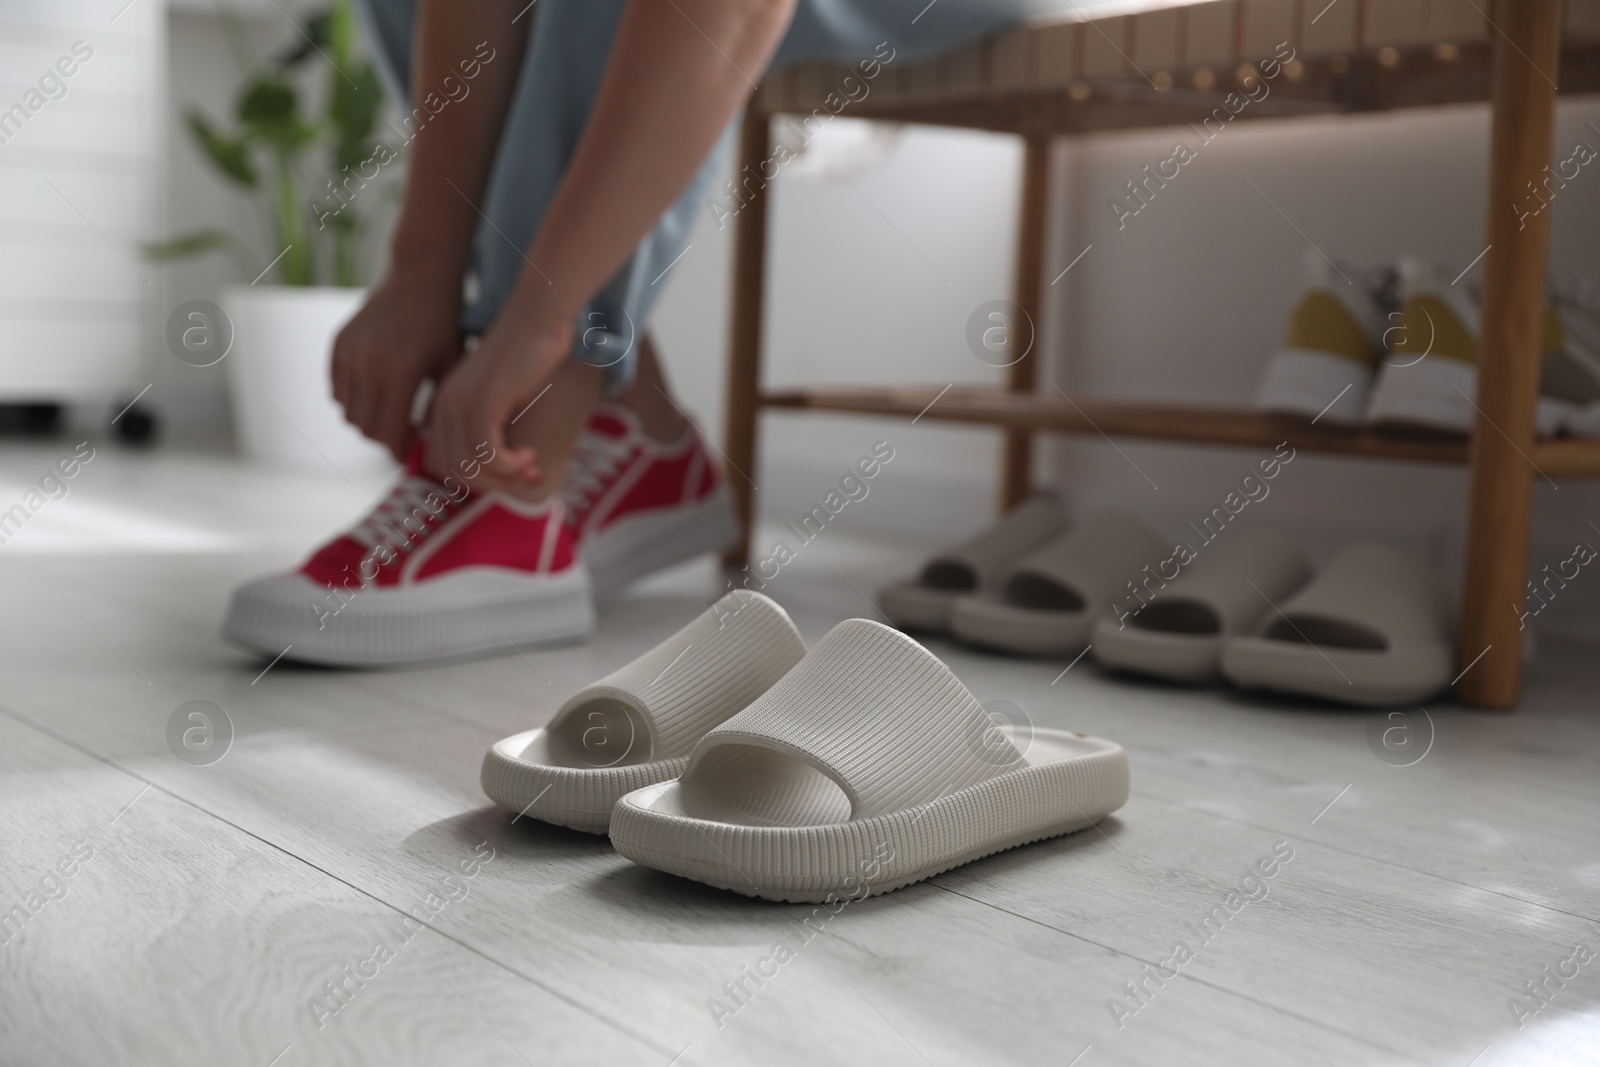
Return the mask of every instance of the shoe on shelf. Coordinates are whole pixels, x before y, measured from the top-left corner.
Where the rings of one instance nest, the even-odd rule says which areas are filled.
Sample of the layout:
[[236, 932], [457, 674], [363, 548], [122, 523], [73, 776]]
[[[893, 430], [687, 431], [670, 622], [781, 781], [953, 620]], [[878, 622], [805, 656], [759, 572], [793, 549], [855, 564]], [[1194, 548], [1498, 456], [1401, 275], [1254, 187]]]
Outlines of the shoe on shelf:
[[1283, 344], [1271, 360], [1258, 388], [1256, 407], [1265, 412], [1297, 415], [1339, 423], [1359, 423], [1364, 417], [1369, 392], [1382, 354], [1382, 304], [1386, 290], [1392, 286], [1392, 275], [1384, 270], [1351, 281], [1316, 249], [1308, 249], [1303, 263], [1307, 282], [1291, 313]]
[[1020, 503], [996, 523], [963, 544], [946, 549], [929, 560], [915, 577], [889, 584], [878, 591], [878, 603], [885, 617], [899, 629], [941, 634], [949, 629], [950, 615], [959, 598], [991, 589], [1004, 569], [1017, 559], [1062, 535], [1070, 524], [1056, 500], [1038, 495]]
[[647, 437], [633, 412], [616, 405], [602, 404], [594, 411], [576, 446], [561, 494], [578, 536], [580, 553], [590, 573], [597, 601], [609, 599], [630, 583], [646, 575], [701, 554], [725, 549], [739, 539], [740, 527], [729, 488], [700, 433], [691, 423], [675, 442], [664, 444]]
[[[1541, 369], [1540, 393], [1560, 406], [1562, 429], [1574, 436], [1590, 438], [1600, 437], [1600, 356], [1596, 350], [1595, 327], [1600, 326], [1600, 311], [1588, 301], [1573, 298], [1559, 285], [1553, 287], [1554, 302], [1546, 324], [1545, 354]], [[1580, 337], [1578, 326], [1584, 329]]]
[[522, 646], [588, 638], [595, 622], [589, 576], [577, 553], [577, 538], [560, 497], [533, 504], [496, 491], [475, 491], [455, 478], [442, 483], [423, 470], [420, 444], [408, 458], [405, 476], [363, 521], [322, 547], [296, 572], [260, 578], [233, 591], [223, 631], [228, 640], [262, 654], [321, 664], [354, 667], [380, 667], [516, 650]]
[[[1402, 306], [1386, 335], [1389, 350], [1372, 393], [1367, 419], [1374, 425], [1417, 428], [1469, 435], [1475, 426], [1478, 364], [1480, 349], [1480, 309], [1475, 293], [1445, 280], [1445, 272], [1437, 265], [1414, 256], [1400, 262]], [[1556, 436], [1572, 404], [1542, 389], [1537, 414], [1537, 433], [1541, 436]], [[1547, 361], [1564, 348], [1560, 319], [1553, 306], [1546, 310], [1541, 345]]]
[[1362, 542], [1342, 549], [1308, 584], [1263, 614], [1249, 631], [1225, 641], [1221, 658], [1222, 673], [1237, 686], [1313, 697], [1364, 707], [1404, 706], [1426, 700], [1448, 687], [1456, 666], [1455, 605], [1442, 578], [1419, 558], [1384, 545]]
[[1249, 531], [1209, 551], [1169, 583], [1162, 575], [1159, 588], [1147, 602], [1139, 595], [1135, 611], [1100, 618], [1093, 627], [1091, 647], [1098, 662], [1109, 668], [1185, 683], [1204, 684], [1219, 678], [1222, 653], [1231, 639], [1254, 632], [1259, 621], [1277, 604], [1302, 588], [1312, 577], [1311, 567], [1298, 547], [1283, 534], [1268, 530]]
[[1124, 514], [1107, 511], [1094, 516], [1081, 525], [1010, 561], [992, 587], [958, 598], [949, 611], [949, 629], [957, 638], [979, 647], [1025, 655], [1073, 657], [1088, 645], [1093, 624], [1131, 591], [1138, 580], [1170, 553], [1158, 536], [1140, 522]]

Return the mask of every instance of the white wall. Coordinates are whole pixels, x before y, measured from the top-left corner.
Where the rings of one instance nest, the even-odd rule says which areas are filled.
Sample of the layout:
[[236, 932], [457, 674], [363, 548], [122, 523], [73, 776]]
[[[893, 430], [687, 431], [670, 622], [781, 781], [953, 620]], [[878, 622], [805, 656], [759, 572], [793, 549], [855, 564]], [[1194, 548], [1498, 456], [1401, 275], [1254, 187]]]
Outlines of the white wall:
[[[997, 384], [1001, 373], [975, 359], [964, 340], [967, 318], [980, 303], [1009, 294], [1019, 153], [1009, 139], [988, 134], [907, 129], [886, 163], [845, 180], [811, 178], [785, 172], [776, 183], [770, 227], [766, 383]], [[952, 522], [966, 528], [985, 521], [994, 502], [992, 480], [998, 453], [995, 434], [982, 430], [941, 429], [936, 423], [850, 417], [774, 414], [764, 416], [760, 472], [749, 472], [762, 490], [763, 508], [776, 517], [791, 518], [815, 504], [849, 465], [879, 439], [890, 439], [897, 457], [850, 518], [852, 525], [897, 535], [933, 526], [936, 539]], [[721, 439], [732, 225], [719, 232], [707, 210], [652, 322], [675, 384], [715, 440]]]
[[[1479, 106], [1362, 117], [1244, 125], [1224, 133], [1120, 231], [1105, 201], [1141, 167], [1171, 153], [1174, 131], [1102, 136], [1069, 151], [1071, 220], [1061, 228], [1059, 254], [1094, 244], [1056, 304], [1072, 355], [1056, 352], [1058, 373], [1084, 393], [1234, 405], [1247, 399], [1281, 332], [1285, 312], [1296, 292], [1307, 237], [1334, 258], [1375, 265], [1412, 252], [1464, 268], [1484, 247], [1488, 113]], [[1354, 537], [1379, 536], [1428, 555], [1454, 580], [1462, 566], [1468, 479], [1461, 469], [1301, 456], [1250, 520], [1294, 532], [1319, 557]], [[1050, 447], [1075, 502], [1083, 507], [1126, 506], [1176, 534], [1185, 521], [1211, 509], [1255, 456], [1242, 450], [1124, 444], [1127, 460], [1103, 444], [1056, 442]], [[1600, 176], [1584, 174], [1552, 203], [1552, 272], [1600, 277]], [[1573, 480], [1555, 489], [1536, 477], [1535, 568], [1567, 558], [1578, 538], [1597, 539], [1588, 521], [1600, 519], [1600, 485]], [[1600, 578], [1586, 588], [1581, 579], [1547, 610], [1540, 621], [1600, 627]], [[1563, 104], [1554, 141], [1563, 159], [1579, 139], [1599, 146], [1600, 103], [1590, 100]], [[1128, 461], [1133, 461], [1161, 488], [1153, 489]]]
[[[1253, 181], [1305, 234], [1335, 257], [1372, 265], [1411, 252], [1464, 266], [1483, 249], [1488, 109], [1476, 106], [1362, 117], [1240, 124], [1220, 137], [1120, 233], [1105, 201], [1144, 165], [1170, 154], [1176, 131], [1095, 136], [1061, 147], [1051, 278], [1089, 243], [1095, 248], [1055, 287], [1044, 376], [1070, 389], [1106, 396], [1247, 405], [1297, 290], [1304, 239], [1246, 181]], [[844, 182], [784, 174], [777, 183], [770, 280], [767, 382], [943, 383], [997, 380], [965, 347], [965, 320], [977, 303], [1009, 292], [1018, 154], [1007, 138], [913, 130], [884, 166], [853, 180], [893, 227]], [[994, 495], [995, 433], [869, 418], [765, 415], [760, 483], [765, 514], [782, 520], [809, 506], [867, 442], [887, 436], [900, 453], [874, 489], [876, 504], [846, 512], [851, 526], [925, 545], [958, 536], [985, 521]], [[1300, 456], [1246, 518], [1294, 533], [1320, 559], [1354, 537], [1383, 537], [1427, 555], [1453, 580], [1460, 576], [1466, 477], [1456, 468]], [[1054, 439], [1041, 449], [1048, 481], [1081, 510], [1122, 506], [1176, 538], [1187, 520], [1210, 511], [1257, 456], [1246, 450], [1120, 442], [1123, 453], [1088, 439]], [[708, 216], [673, 278], [655, 324], [672, 373], [692, 405], [719, 436], [731, 229], [718, 233]], [[1586, 172], [1552, 206], [1554, 272], [1600, 277], [1600, 177]], [[1572, 481], [1554, 489], [1536, 485], [1535, 568], [1567, 558], [1579, 537], [1600, 541], [1587, 522], [1600, 523], [1600, 486]], [[1600, 629], [1600, 579], [1579, 580], [1544, 612], [1541, 622]], [[1561, 157], [1581, 138], [1600, 147], [1600, 101], [1564, 102], [1555, 141]], [[950, 278], [942, 282], [908, 240]]]

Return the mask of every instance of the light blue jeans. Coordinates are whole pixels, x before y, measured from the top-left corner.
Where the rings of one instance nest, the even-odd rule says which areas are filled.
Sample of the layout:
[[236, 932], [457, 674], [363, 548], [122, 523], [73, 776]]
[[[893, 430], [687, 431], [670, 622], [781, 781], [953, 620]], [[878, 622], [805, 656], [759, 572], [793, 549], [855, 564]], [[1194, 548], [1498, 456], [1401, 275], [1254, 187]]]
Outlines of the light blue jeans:
[[[531, 35], [484, 199], [477, 205], [483, 217], [474, 239], [471, 275], [475, 279], [464, 314], [465, 329], [481, 333], [493, 322], [526, 264], [524, 252], [559, 184], [583, 130], [602, 78], [618, 20], [628, 0], [539, 0], [523, 17]], [[799, 0], [795, 17], [773, 60], [773, 67], [803, 59], [826, 59], [849, 63], [883, 58], [880, 43], [893, 50], [894, 62], [912, 60], [953, 47], [1040, 12], [1061, 7], [1060, 0], [856, 0]], [[660, 276], [683, 253], [698, 213], [707, 210], [709, 196], [732, 137], [729, 129], [686, 188], [618, 272], [581, 312], [575, 327], [574, 357], [607, 369], [610, 392], [620, 390], [632, 379], [636, 338], [641, 336], [662, 285]], [[417, 0], [357, 0], [357, 8], [389, 91], [408, 113], [415, 89], [436, 93], [441, 100], [463, 91], [458, 77], [454, 85], [414, 86], [410, 68]]]

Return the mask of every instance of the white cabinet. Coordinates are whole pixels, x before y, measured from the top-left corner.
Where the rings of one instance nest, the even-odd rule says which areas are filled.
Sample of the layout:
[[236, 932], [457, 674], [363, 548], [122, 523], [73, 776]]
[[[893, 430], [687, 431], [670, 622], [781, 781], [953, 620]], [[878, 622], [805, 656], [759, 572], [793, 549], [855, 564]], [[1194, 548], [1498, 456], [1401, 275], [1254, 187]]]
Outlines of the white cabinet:
[[161, 330], [154, 302], [158, 291], [156, 269], [140, 260], [139, 243], [154, 236], [161, 161], [166, 0], [0, 0], [0, 400], [60, 401], [106, 399], [141, 389], [150, 379], [141, 372], [144, 335]]

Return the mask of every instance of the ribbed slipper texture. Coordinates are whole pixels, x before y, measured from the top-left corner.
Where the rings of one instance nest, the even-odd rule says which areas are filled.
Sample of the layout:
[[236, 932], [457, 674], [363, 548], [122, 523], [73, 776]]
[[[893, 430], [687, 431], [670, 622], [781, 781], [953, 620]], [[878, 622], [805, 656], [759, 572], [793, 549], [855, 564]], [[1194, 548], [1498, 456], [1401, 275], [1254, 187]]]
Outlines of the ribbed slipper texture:
[[1129, 594], [1129, 582], [1138, 583], [1147, 564], [1154, 568], [1168, 553], [1164, 543], [1141, 522], [1115, 512], [1104, 512], [1092, 518], [1068, 534], [1048, 544], [1019, 561], [1007, 574], [1007, 580], [1016, 575], [1031, 574], [1046, 577], [1077, 593], [1084, 601], [1086, 613], [1092, 617], [1106, 611], [1115, 600]]
[[[1126, 800], [1128, 788], [1126, 754], [1112, 743], [1056, 731], [1035, 731], [1037, 751], [1058, 757], [1033, 766], [993, 732], [994, 725], [977, 701], [943, 664], [914, 641], [878, 623], [856, 619], [837, 625], [795, 669], [743, 711], [707, 734], [697, 747], [682, 780], [653, 786], [622, 798], [612, 816], [612, 841], [621, 853], [637, 862], [739, 892], [778, 900], [824, 900], [830, 893], [872, 896], [1009, 847], [1087, 827]], [[794, 791], [775, 791], [758, 799], [740, 795], [746, 821], [685, 815], [677, 801], [692, 790], [704, 805], [723, 774], [733, 773], [742, 746], [757, 760], [767, 751], [788, 752], [826, 773], [852, 801], [849, 821], [787, 826], [781, 813], [819, 809]]]
[[689, 624], [635, 660], [574, 695], [562, 707], [545, 731], [555, 730], [597, 700], [620, 700], [640, 713], [652, 731], [634, 753], [641, 761], [617, 766], [549, 766], [520, 758], [537, 730], [499, 741], [486, 754], [479, 779], [487, 796], [503, 806], [541, 820], [591, 832], [605, 832], [616, 800], [629, 791], [680, 776], [688, 765], [688, 753], [707, 730], [743, 709], [801, 660], [805, 653], [804, 641], [783, 609], [762, 594], [742, 590], [727, 594]]
[[1044, 497], [1036, 497], [1023, 502], [992, 527], [960, 546], [941, 553], [930, 561], [928, 567], [952, 563], [968, 567], [977, 579], [979, 588], [989, 585], [1003, 568], [1019, 556], [1032, 550], [1065, 532], [1069, 521], [1054, 500]]
[[635, 660], [574, 695], [563, 706], [552, 723], [553, 728], [584, 705], [601, 697], [622, 700], [642, 713], [651, 724], [653, 736], [649, 756], [655, 760], [687, 755], [705, 733], [750, 704], [800, 662], [806, 651], [803, 639], [784, 610], [768, 597], [748, 590], [737, 590], [724, 596], [689, 624]]
[[1103, 750], [1082, 758], [1013, 770], [927, 804], [865, 820], [803, 828], [744, 826], [691, 818], [645, 807], [633, 801], [668, 786], [659, 786], [623, 798], [612, 814], [611, 837], [617, 851], [637, 863], [747, 895], [788, 902], [820, 902], [831, 898], [870, 896], [897, 889], [966, 863], [1031, 842], [1086, 829], [1125, 803], [1130, 786], [1126, 753], [1108, 742]]
[[707, 734], [696, 751], [696, 757], [721, 745], [752, 743], [805, 753], [840, 783], [853, 803], [853, 818], [862, 819], [911, 807], [980, 782], [1022, 759], [1011, 750], [999, 759], [983, 743], [994, 727], [976, 699], [943, 663], [916, 642], [876, 622], [857, 618], [838, 624], [799, 665], [751, 705]]

